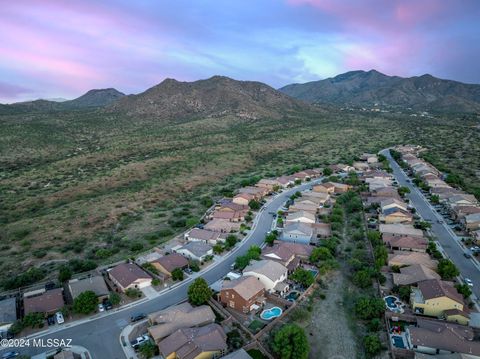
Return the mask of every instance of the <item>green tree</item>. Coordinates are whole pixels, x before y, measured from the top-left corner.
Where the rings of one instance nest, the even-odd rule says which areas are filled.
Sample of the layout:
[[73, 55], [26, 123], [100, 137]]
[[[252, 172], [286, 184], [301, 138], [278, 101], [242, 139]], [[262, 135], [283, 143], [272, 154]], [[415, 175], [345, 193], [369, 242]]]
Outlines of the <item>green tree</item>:
[[273, 233], [269, 233], [271, 234], [266, 235], [265, 239], [265, 243], [270, 246], [273, 246], [274, 242], [277, 238], [277, 234]]
[[260, 209], [261, 205], [259, 202], [253, 199], [251, 200], [250, 200], [248, 204], [250, 208], [250, 209], [255, 210], [256, 210]]
[[272, 351], [281, 359], [307, 359], [310, 349], [308, 341], [304, 331], [302, 328], [294, 324], [287, 324], [283, 326], [275, 333], [272, 344]]
[[361, 297], [356, 300], [355, 305], [355, 312], [358, 318], [365, 320], [369, 320], [371, 319], [380, 317], [384, 313], [385, 309], [385, 304], [383, 299], [374, 297]]
[[310, 257], [310, 261], [313, 263], [317, 263], [320, 261], [328, 260], [333, 258], [331, 251], [327, 248], [325, 247], [318, 247], [313, 249], [311, 254]]
[[215, 244], [213, 247], [213, 253], [217, 254], [221, 254], [224, 250], [224, 247], [220, 244]]
[[109, 301], [110, 301], [112, 305], [116, 305], [120, 304], [121, 300], [121, 296], [117, 293], [113, 292], [110, 292], [109, 297]]
[[456, 284], [455, 287], [459, 293], [463, 295], [464, 298], [469, 298], [472, 293], [471, 289], [470, 288], [467, 284]]
[[260, 260], [261, 250], [258, 246], [255, 245], [251, 245], [247, 252], [247, 256], [248, 256], [250, 260]]
[[96, 295], [93, 291], [88, 290], [81, 293], [74, 299], [73, 310], [77, 313], [85, 314], [89, 314], [95, 311], [97, 307], [98, 303], [98, 299]]
[[360, 270], [354, 274], [352, 280], [354, 284], [361, 288], [365, 288], [373, 286], [372, 285], [372, 276], [370, 268]]
[[189, 227], [189, 228], [194, 226], [199, 223], [199, 219], [195, 217], [191, 217], [187, 218], [186, 222], [186, 226]]
[[371, 230], [367, 232], [367, 237], [370, 242], [371, 242], [372, 246], [376, 247], [377, 246], [383, 244], [381, 237], [381, 233], [379, 231], [375, 231]]
[[432, 204], [438, 204], [440, 203], [440, 199], [438, 195], [434, 194], [435, 195], [432, 195], [430, 199]]
[[235, 268], [242, 270], [249, 265], [250, 261], [250, 259], [247, 254], [243, 256], [237, 256], [235, 260]]
[[65, 265], [63, 265], [59, 268], [59, 272], [58, 277], [59, 282], [63, 283], [71, 279], [73, 274], [72, 271], [69, 266]]
[[314, 280], [314, 278], [313, 274], [309, 271], [302, 268], [298, 268], [290, 275], [290, 279], [300, 284], [304, 287], [308, 287], [313, 284]]
[[126, 295], [131, 298], [136, 298], [141, 297], [142, 292], [139, 289], [135, 288], [128, 288], [125, 292]]
[[410, 193], [410, 189], [408, 187], [402, 186], [403, 187], [399, 187], [397, 191], [400, 196], [404, 197], [406, 195], [404, 194]]
[[363, 343], [364, 345], [365, 351], [368, 357], [373, 357], [377, 354], [382, 350], [382, 345], [380, 340], [378, 336], [373, 334], [371, 334], [366, 336], [365, 335]]
[[438, 264], [437, 271], [441, 278], [445, 280], [449, 280], [453, 279], [459, 275], [459, 271], [457, 267], [450, 260], [446, 259], [440, 259]]
[[401, 300], [408, 301], [410, 297], [411, 290], [410, 286], [400, 286], [398, 290], [398, 294]]
[[43, 327], [44, 323], [45, 317], [44, 313], [37, 312], [33, 312], [25, 315], [22, 321], [23, 328], [24, 327], [29, 327], [34, 328], [39, 327]]
[[388, 252], [385, 246], [384, 245], [380, 245], [376, 247], [375, 246], [374, 252], [375, 262], [375, 266], [377, 270], [378, 270], [387, 263], [388, 257]]
[[201, 305], [206, 303], [212, 296], [212, 292], [204, 278], [199, 277], [195, 279], [193, 283], [189, 286], [188, 291], [188, 298], [190, 302], [195, 305]]
[[229, 235], [228, 235], [225, 241], [225, 247], [229, 249], [230, 248], [234, 247], [237, 242], [238, 242], [238, 238], [235, 235], [231, 234]]
[[155, 344], [150, 341], [143, 343], [139, 346], [138, 351], [142, 358], [148, 359], [153, 357], [157, 354], [158, 348]]
[[333, 172], [331, 168], [327, 167], [323, 169], [323, 174], [324, 176], [328, 176], [332, 175]]
[[175, 268], [171, 273], [172, 278], [173, 280], [177, 280], [182, 281], [184, 278], [184, 274], [182, 269], [180, 268]]

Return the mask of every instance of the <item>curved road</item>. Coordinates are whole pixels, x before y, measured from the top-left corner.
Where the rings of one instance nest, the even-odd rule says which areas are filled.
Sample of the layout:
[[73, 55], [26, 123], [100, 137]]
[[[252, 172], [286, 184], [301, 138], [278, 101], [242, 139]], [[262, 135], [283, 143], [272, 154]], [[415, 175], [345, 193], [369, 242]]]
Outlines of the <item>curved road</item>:
[[[193, 278], [188, 278], [182, 282], [163, 292], [157, 298], [146, 300], [133, 306], [95, 315], [84, 320], [54, 327], [47, 331], [34, 336], [35, 339], [40, 338], [44, 340], [51, 339], [72, 339], [72, 345], [78, 345], [87, 348], [95, 359], [124, 359], [125, 355], [119, 341], [119, 337], [122, 329], [129, 324], [129, 318], [135, 313], [141, 312], [148, 313], [160, 310], [183, 301], [187, 298], [187, 289]], [[271, 228], [273, 217], [269, 212], [276, 212], [295, 191], [303, 190], [322, 180], [319, 178], [314, 181], [308, 182], [283, 192], [269, 200], [255, 217], [253, 228], [243, 241], [229, 253], [198, 274], [210, 284], [224, 277], [230, 270], [236, 256], [245, 254], [251, 245], [262, 245], [266, 234]], [[44, 348], [35, 348], [31, 347], [25, 348], [15, 348], [5, 349], [1, 351], [16, 350], [22, 354], [35, 355], [48, 350]]]

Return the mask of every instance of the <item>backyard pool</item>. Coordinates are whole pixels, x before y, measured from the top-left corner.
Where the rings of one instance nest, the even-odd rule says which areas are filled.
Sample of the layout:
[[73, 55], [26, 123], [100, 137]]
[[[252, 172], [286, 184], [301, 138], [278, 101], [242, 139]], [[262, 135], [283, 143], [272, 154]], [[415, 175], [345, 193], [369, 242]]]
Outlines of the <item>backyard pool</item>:
[[404, 308], [404, 304], [396, 297], [392, 295], [384, 297], [384, 300], [388, 309], [393, 312], [399, 313], [403, 313], [404, 311], [403, 306]]
[[293, 302], [299, 297], [300, 293], [296, 291], [292, 291], [284, 298], [291, 302]]
[[407, 346], [405, 346], [403, 338], [400, 336], [393, 335], [391, 336], [393, 344], [393, 345], [398, 348], [404, 348]]
[[318, 272], [318, 270], [312, 269], [308, 269], [309, 272], [312, 273], [313, 277], [315, 278], [317, 276]]
[[282, 314], [282, 309], [278, 307], [273, 307], [271, 308], [263, 311], [260, 315], [261, 319], [268, 320], [278, 317]]

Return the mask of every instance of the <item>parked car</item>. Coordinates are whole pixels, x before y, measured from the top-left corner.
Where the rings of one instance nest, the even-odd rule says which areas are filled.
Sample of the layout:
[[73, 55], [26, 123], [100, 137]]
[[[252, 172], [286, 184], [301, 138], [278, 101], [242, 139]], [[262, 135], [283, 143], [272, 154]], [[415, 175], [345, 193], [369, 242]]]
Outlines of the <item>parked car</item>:
[[55, 323], [55, 316], [53, 315], [51, 315], [47, 317], [47, 324], [50, 325], [54, 325]]
[[136, 339], [131, 342], [131, 344], [134, 349], [138, 349], [140, 345], [150, 340], [150, 337], [146, 334], [145, 334], [141, 336], [136, 338]]
[[471, 255], [469, 253], [465, 252], [463, 253], [465, 254], [463, 254], [465, 258], [470, 259], [471, 257]]
[[473, 283], [471, 279], [467, 278], [464, 278], [464, 281], [468, 286], [473, 287]]
[[441, 224], [445, 223], [441, 220], [437, 220], [437, 223]]
[[146, 318], [146, 314], [142, 313], [138, 313], [134, 315], [130, 318], [131, 322], [136, 322], [142, 320]]
[[476, 252], [480, 252], [480, 247], [478, 246], [474, 246], [470, 248], [471, 251], [475, 253]]
[[45, 289], [46, 291], [50, 290], [55, 289], [55, 283], [51, 281], [49, 283], [48, 281], [45, 285]]
[[105, 308], [103, 304], [98, 304], [98, 311], [100, 312], [104, 312], [105, 310]]
[[105, 310], [107, 310], [107, 311], [112, 309], [113, 307], [112, 303], [108, 300], [104, 300], [103, 303], [103, 307], [104, 305]]
[[7, 352], [2, 355], [2, 359], [9, 359], [14, 358], [18, 356], [19, 356], [19, 352], [14, 351], [11, 351]]
[[58, 324], [63, 324], [64, 322], [64, 318], [62, 313], [61, 312], [57, 312], [55, 315], [56, 320]]

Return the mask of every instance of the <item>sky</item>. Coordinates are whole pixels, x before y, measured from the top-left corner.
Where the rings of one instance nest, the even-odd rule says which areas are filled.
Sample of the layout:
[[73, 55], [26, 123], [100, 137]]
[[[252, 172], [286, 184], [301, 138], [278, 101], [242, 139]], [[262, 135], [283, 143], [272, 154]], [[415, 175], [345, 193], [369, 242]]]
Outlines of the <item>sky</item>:
[[16, 0], [2, 2], [0, 9], [0, 104], [42, 98], [76, 98], [90, 89], [113, 87], [128, 94], [141, 92], [168, 77], [187, 82], [222, 74], [236, 79], [262, 81], [276, 88], [292, 83], [319, 80], [349, 71], [375, 69], [388, 75], [413, 76], [428, 73], [438, 77], [480, 84], [480, 0], [208, 0], [94, 1]]

